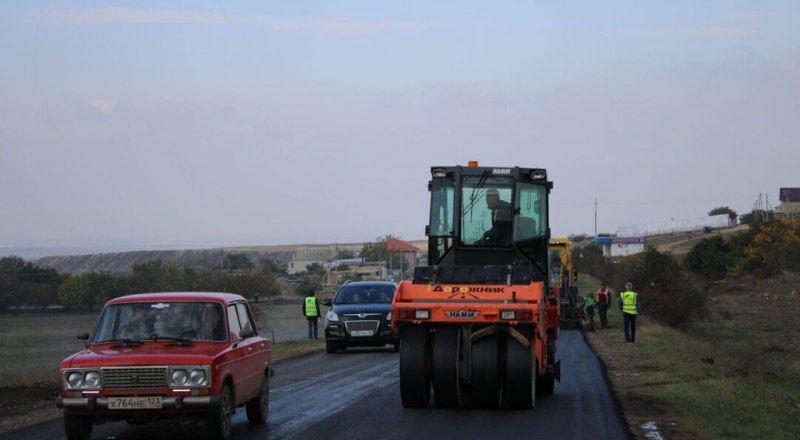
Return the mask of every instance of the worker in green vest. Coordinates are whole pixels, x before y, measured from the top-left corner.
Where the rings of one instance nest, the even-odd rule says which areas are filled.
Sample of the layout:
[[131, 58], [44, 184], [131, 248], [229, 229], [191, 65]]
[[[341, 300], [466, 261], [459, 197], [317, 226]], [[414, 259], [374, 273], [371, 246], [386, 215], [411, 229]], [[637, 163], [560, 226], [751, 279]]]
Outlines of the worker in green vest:
[[625, 282], [625, 290], [619, 294], [618, 305], [623, 314], [624, 326], [624, 334], [626, 343], [635, 343], [636, 325], [636, 318], [638, 313], [640, 313], [641, 307], [638, 294], [632, 290], [633, 287], [631, 282]]
[[303, 315], [307, 318], [308, 324], [309, 339], [318, 339], [318, 322], [320, 315], [319, 303], [315, 295], [315, 291], [313, 288], [309, 288], [307, 295], [304, 299], [303, 310]]
[[594, 296], [590, 294], [585, 297], [583, 304], [585, 314], [587, 318], [587, 327], [589, 331], [595, 331], [594, 324], [594, 314], [596, 307], [596, 302]]

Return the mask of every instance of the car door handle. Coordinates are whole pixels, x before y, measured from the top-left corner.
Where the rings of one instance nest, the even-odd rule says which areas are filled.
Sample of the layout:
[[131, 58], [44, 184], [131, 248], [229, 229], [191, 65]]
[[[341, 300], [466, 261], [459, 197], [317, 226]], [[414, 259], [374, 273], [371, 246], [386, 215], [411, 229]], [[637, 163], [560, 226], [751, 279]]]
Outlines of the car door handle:
[[248, 353], [252, 353], [253, 351], [253, 349], [251, 345], [249, 348], [248, 346]]

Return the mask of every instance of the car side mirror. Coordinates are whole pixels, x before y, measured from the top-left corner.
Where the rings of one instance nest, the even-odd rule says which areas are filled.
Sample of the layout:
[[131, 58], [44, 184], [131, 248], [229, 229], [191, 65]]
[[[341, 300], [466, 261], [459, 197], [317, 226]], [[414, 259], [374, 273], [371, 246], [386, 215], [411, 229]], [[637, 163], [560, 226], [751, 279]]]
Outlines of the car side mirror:
[[255, 331], [251, 328], [247, 327], [247, 328], [242, 329], [239, 334], [239, 336], [243, 339], [244, 339], [255, 336], [256, 335]]
[[329, 298], [325, 298], [327, 299], [323, 299], [322, 303], [324, 306], [331, 307], [332, 305], [332, 300]]
[[84, 341], [84, 346], [88, 348], [89, 343], [88, 345], [89, 333], [79, 333], [76, 335], [77, 339]]

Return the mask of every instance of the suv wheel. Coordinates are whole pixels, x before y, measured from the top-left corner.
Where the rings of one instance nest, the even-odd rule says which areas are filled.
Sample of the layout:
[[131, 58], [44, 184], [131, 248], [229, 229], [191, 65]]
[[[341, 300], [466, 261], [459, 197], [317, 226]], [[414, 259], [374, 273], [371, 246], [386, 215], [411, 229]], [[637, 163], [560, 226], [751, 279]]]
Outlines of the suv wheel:
[[336, 353], [338, 348], [333, 342], [326, 340], [326, 353], [331, 354]]

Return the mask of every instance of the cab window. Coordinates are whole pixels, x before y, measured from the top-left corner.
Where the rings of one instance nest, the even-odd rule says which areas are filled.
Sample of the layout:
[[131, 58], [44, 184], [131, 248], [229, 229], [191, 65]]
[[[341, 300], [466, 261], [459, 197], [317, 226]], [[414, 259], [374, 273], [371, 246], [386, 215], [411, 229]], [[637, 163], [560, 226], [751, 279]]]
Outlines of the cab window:
[[543, 236], [546, 232], [548, 227], [547, 222], [546, 190], [543, 186], [525, 183], [519, 183], [515, 209], [518, 214], [515, 224], [514, 233], [514, 241], [520, 241]]
[[236, 341], [241, 339], [240, 335], [241, 327], [236, 310], [235, 304], [228, 305], [228, 312], [229, 330], [232, 340]]

